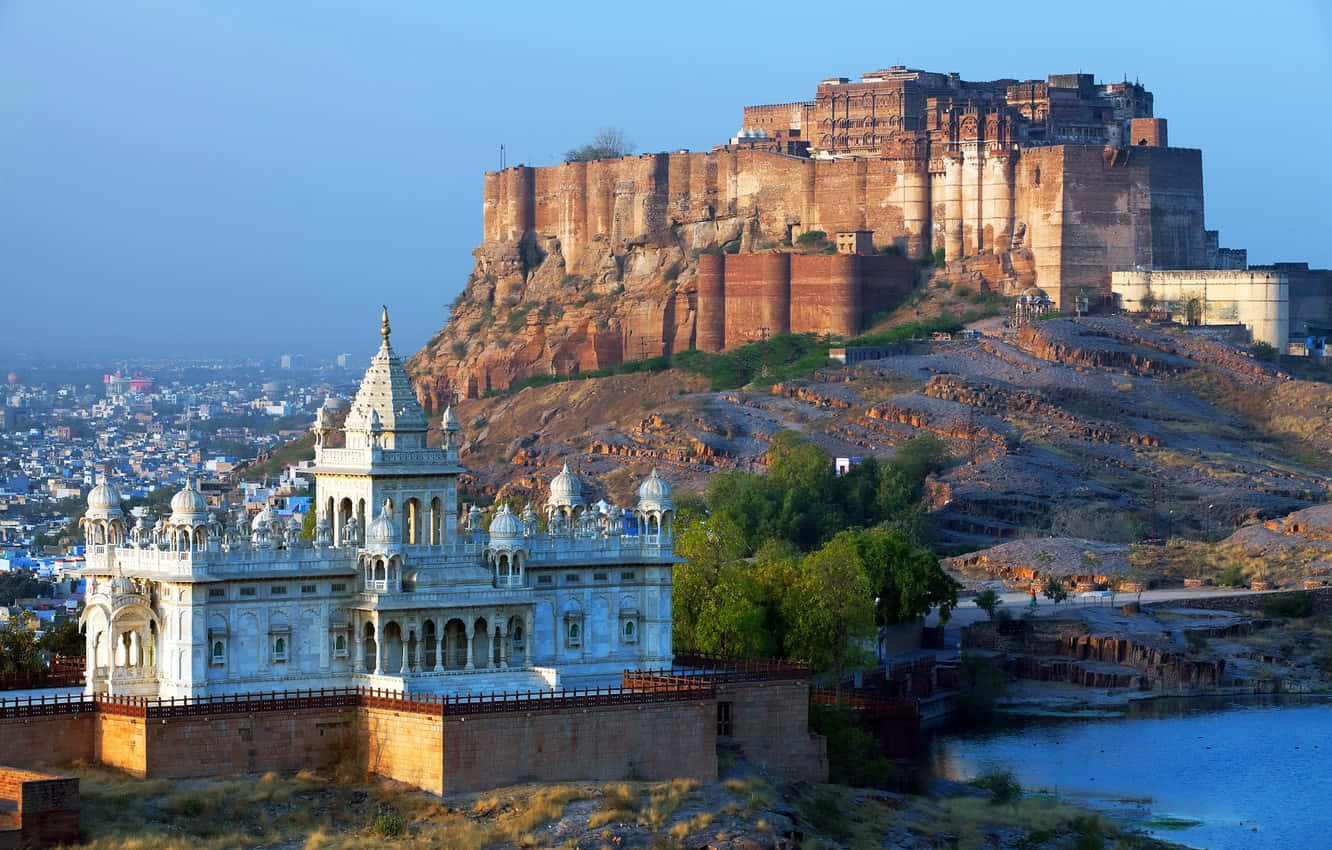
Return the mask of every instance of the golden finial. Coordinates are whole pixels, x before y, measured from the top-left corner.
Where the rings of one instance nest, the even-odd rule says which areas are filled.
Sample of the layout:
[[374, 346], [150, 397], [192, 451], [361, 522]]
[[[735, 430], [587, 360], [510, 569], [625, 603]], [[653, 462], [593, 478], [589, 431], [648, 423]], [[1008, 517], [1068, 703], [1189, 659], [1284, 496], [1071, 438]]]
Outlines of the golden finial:
[[383, 305], [381, 333], [385, 345], [389, 345], [389, 338], [391, 330], [389, 320], [389, 318], [386, 305]]

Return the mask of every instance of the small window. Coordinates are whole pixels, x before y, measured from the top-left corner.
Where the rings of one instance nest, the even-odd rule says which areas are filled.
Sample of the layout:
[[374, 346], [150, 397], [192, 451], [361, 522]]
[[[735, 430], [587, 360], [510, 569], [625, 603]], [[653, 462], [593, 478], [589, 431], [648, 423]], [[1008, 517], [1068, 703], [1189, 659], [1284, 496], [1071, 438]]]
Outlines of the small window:
[[606, 573], [594, 573], [593, 577], [594, 581], [604, 582], [608, 580]]
[[223, 640], [215, 640], [212, 645], [211, 652], [211, 661], [213, 665], [220, 666], [225, 664], [225, 646]]
[[252, 587], [242, 587], [240, 590], [240, 596], [245, 597], [251, 597], [256, 596], [256, 588]]
[[317, 585], [311, 584], [306, 585], [301, 585], [301, 594], [313, 594], [317, 592]]
[[219, 587], [209, 588], [208, 595], [210, 599], [226, 598], [226, 592], [225, 588]]
[[270, 591], [271, 595], [287, 595], [287, 586], [271, 586]]
[[636, 579], [636, 574], [632, 571], [620, 572], [620, 579], [623, 581], [632, 581]]
[[347, 586], [345, 583], [335, 583], [331, 585], [331, 592], [335, 593], [339, 593], [346, 592]]
[[345, 657], [347, 654], [347, 643], [345, 635], [338, 634], [334, 640], [334, 655], [337, 657]]
[[273, 643], [273, 660], [276, 662], [285, 662], [287, 659], [287, 642], [285, 637], [276, 637]]
[[720, 737], [729, 737], [733, 735], [732, 712], [732, 702], [726, 701], [717, 703], [717, 725], [716, 734]]
[[634, 619], [626, 619], [623, 625], [622, 632], [623, 639], [625, 643], [635, 643], [637, 639], [636, 624]]
[[537, 577], [538, 584], [552, 584], [553, 580], [553, 577], [549, 575], [542, 575]]
[[581, 578], [579, 574], [566, 574], [565, 579], [567, 583], [576, 583], [580, 582]]
[[512, 632], [512, 640], [515, 646], [520, 647], [523, 645], [523, 629], [521, 625], [515, 625]]
[[566, 643], [568, 647], [575, 648], [581, 646], [581, 627], [579, 623], [575, 621], [570, 621], [567, 626], [566, 635]]

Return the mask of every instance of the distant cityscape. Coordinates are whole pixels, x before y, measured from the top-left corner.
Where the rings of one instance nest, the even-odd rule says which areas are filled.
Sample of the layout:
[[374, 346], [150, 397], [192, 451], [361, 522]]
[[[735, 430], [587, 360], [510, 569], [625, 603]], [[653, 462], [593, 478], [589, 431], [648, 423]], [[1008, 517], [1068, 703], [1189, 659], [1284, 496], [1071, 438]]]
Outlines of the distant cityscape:
[[286, 354], [275, 360], [158, 360], [107, 363], [27, 364], [7, 370], [0, 388], [0, 573], [15, 581], [23, 575], [48, 583], [36, 598], [0, 598], [0, 621], [19, 616], [43, 624], [58, 620], [81, 603], [81, 580], [71, 574], [83, 566], [82, 537], [75, 524], [90, 489], [104, 476], [120, 490], [132, 512], [153, 517], [164, 513], [170, 497], [192, 476], [215, 511], [257, 511], [268, 504], [285, 516], [308, 510], [308, 483], [295, 463], [243, 482], [237, 468], [287, 439], [305, 433], [321, 405], [337, 410], [354, 389], [362, 366], [343, 353], [333, 361], [312, 362], [300, 354]]

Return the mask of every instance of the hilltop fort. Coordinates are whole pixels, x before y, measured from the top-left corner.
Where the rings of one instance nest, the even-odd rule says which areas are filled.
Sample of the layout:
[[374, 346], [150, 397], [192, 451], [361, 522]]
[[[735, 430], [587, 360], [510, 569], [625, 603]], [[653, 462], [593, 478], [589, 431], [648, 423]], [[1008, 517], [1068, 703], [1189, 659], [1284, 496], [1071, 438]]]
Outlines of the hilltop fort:
[[1201, 151], [1168, 146], [1166, 119], [1153, 115], [1153, 94], [1137, 82], [1098, 83], [1088, 74], [1055, 74], [1044, 80], [965, 81], [958, 76], [894, 67], [860, 77], [824, 79], [810, 101], [744, 107], [738, 134], [709, 152], [660, 153], [542, 167], [517, 166], [485, 175], [483, 239], [472, 275], [445, 328], [410, 364], [424, 402], [435, 408], [453, 396], [472, 397], [533, 374], [565, 374], [693, 348], [714, 352], [782, 331], [851, 335], [917, 283], [918, 261], [947, 263], [945, 274], [962, 272], [981, 288], [1014, 295], [1036, 285], [1061, 309], [1105, 303], [1115, 270], [1244, 267], [1243, 253], [1220, 250], [1216, 232], [1204, 230]]

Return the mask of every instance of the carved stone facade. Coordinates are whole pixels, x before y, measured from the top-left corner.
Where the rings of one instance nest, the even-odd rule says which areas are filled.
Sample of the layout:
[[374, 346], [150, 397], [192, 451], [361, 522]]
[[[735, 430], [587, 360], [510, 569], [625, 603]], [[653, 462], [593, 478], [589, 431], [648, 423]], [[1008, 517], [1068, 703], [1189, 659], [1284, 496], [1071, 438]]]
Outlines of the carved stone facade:
[[332, 429], [322, 412], [316, 424], [316, 522], [312, 540], [303, 539], [298, 521], [285, 526], [267, 508], [251, 521], [212, 516], [192, 483], [174, 497], [171, 517], [126, 531], [119, 495], [108, 483], [93, 489], [86, 518], [88, 599], [83, 621], [87, 633], [88, 688], [91, 693], [165, 697], [359, 685], [413, 693], [459, 693], [616, 683], [623, 669], [670, 665], [673, 507], [669, 487], [655, 472], [640, 486], [638, 506], [628, 511], [603, 503], [585, 505], [578, 479], [566, 469], [554, 479], [543, 520], [531, 504], [518, 516], [502, 505], [488, 521], [480, 509], [458, 510], [459, 423], [446, 411], [441, 448], [428, 448], [426, 419], [390, 339], [385, 311], [383, 339], [347, 415], [342, 449], [325, 445]]

